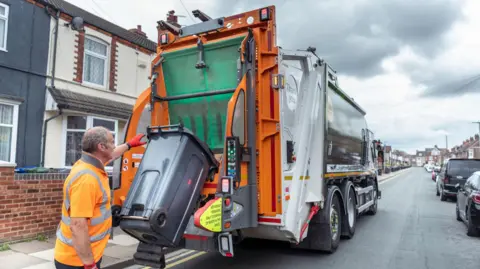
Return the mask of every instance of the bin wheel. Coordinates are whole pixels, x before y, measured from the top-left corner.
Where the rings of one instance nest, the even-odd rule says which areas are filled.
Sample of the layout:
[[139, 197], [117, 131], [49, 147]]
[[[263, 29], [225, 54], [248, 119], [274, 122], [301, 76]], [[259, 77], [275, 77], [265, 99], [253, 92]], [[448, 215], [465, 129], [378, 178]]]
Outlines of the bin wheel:
[[114, 227], [118, 227], [120, 224], [121, 217], [120, 216], [121, 208], [122, 210], [121, 206], [115, 205], [111, 207], [112, 219], [112, 226]]
[[152, 229], [157, 232], [161, 232], [159, 231], [166, 225], [167, 217], [166, 213], [164, 210], [160, 209], [153, 213], [150, 219], [150, 224]]

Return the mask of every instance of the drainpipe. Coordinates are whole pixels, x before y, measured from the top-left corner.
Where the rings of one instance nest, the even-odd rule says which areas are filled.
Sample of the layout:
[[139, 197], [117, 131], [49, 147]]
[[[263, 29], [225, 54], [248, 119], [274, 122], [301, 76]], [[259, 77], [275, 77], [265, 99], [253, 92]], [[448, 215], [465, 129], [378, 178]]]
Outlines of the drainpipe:
[[[48, 9], [48, 6], [45, 6], [45, 9], [48, 14], [54, 18], [56, 22], [55, 24], [54, 41], [52, 66], [51, 87], [53, 89], [55, 89], [55, 81], [56, 63], [58, 36], [59, 22], [60, 12], [58, 9], [55, 15], [52, 15]], [[46, 137], [48, 122], [62, 115], [62, 110], [63, 109], [59, 108], [59, 112], [55, 115], [45, 120], [43, 125], [42, 144], [42, 151], [41, 162], [40, 166], [44, 168], [45, 160]]]
[[44, 121], [44, 128], [42, 136], [42, 142], [43, 140], [42, 147], [42, 154], [41, 163], [41, 167], [44, 167], [45, 159], [46, 138], [46, 137], [48, 122], [62, 115], [62, 108], [59, 108], [59, 112], [55, 115], [49, 118]]
[[60, 11], [57, 11], [55, 18], [56, 22], [55, 29], [54, 46], [53, 55], [52, 72], [51, 85], [52, 88], [55, 88], [54, 82], [55, 80], [56, 62], [57, 46], [59, 25], [59, 21]]
[[56, 23], [55, 22], [55, 27], [53, 47], [53, 53], [52, 68], [51, 87], [51, 88], [55, 88], [55, 84], [54, 83], [55, 79], [56, 67], [56, 63], [58, 36], [59, 24], [60, 10], [57, 10], [55, 15], [51, 14], [53, 13], [48, 10], [49, 6], [47, 5], [46, 4], [45, 9], [48, 14], [55, 19]]

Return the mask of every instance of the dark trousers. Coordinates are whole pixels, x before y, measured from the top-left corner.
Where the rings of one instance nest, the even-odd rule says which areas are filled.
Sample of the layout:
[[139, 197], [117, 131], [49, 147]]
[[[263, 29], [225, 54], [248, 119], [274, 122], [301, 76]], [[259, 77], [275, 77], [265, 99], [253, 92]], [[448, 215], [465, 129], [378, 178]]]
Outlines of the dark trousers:
[[[64, 264], [61, 263], [56, 260], [55, 261], [55, 265], [56, 269], [84, 269], [84, 267], [82, 266], [76, 267], [78, 266], [72, 266]], [[100, 267], [102, 259], [100, 259], [96, 264], [98, 269], [102, 268]]]

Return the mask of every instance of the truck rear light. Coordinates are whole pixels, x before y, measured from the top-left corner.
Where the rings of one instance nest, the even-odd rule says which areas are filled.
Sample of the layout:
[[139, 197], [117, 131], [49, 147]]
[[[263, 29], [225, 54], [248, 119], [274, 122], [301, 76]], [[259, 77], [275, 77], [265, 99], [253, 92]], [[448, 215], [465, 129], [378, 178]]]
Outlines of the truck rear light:
[[448, 175], [447, 175], [443, 178], [443, 182], [446, 184], [448, 184], [450, 179]]
[[223, 256], [228, 257], [233, 257], [233, 244], [232, 235], [229, 233], [223, 233], [218, 236], [218, 241], [219, 251]]
[[232, 194], [233, 182], [232, 177], [223, 177], [222, 180], [221, 189], [222, 193], [227, 194]]
[[260, 21], [266, 21], [270, 19], [270, 9], [268, 8], [262, 8], [260, 11]]

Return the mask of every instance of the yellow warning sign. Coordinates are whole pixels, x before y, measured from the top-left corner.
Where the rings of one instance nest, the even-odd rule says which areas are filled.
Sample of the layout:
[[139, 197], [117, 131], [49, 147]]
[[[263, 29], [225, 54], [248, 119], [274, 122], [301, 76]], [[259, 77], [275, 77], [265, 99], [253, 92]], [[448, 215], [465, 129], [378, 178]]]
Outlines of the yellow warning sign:
[[203, 213], [200, 218], [200, 225], [204, 227], [206, 229], [213, 232], [221, 232], [222, 228], [222, 211], [223, 199], [219, 198], [221, 199], [218, 199], [209, 206]]

